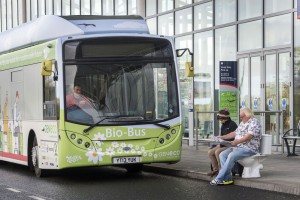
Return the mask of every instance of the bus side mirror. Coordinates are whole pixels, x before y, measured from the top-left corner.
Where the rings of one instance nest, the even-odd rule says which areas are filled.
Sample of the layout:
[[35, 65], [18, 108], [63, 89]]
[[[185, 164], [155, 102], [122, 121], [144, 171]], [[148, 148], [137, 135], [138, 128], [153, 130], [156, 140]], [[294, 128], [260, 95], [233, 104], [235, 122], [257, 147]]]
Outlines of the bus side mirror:
[[193, 67], [191, 62], [186, 62], [185, 65], [185, 73], [187, 77], [194, 77], [194, 67]]
[[52, 62], [51, 60], [47, 60], [42, 62], [41, 75], [44, 76], [51, 76], [52, 72]]

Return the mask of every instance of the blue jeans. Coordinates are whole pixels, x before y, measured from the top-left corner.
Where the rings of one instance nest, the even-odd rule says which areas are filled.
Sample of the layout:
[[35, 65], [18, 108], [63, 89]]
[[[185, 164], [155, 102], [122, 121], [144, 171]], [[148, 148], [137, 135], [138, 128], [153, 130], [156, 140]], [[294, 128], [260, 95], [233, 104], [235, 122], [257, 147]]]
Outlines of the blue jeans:
[[236, 161], [242, 158], [251, 156], [256, 154], [256, 153], [250, 150], [242, 148], [236, 147], [232, 147], [223, 151], [219, 156], [220, 156], [221, 168], [216, 178], [219, 181], [225, 181], [232, 180], [232, 175], [231, 170], [233, 167]]

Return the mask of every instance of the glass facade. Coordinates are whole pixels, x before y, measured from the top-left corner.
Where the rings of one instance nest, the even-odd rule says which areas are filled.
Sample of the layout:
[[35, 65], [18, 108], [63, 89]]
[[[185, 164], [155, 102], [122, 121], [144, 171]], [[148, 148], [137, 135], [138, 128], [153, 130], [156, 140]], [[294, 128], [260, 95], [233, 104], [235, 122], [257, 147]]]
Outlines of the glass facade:
[[[194, 103], [195, 111], [213, 112], [219, 110], [219, 61], [237, 61], [239, 86], [239, 106], [245, 105], [263, 111], [268, 110], [268, 97], [274, 95], [274, 102], [278, 103], [274, 109], [281, 109], [280, 103], [283, 98], [288, 100], [288, 108], [291, 113], [288, 124], [283, 125], [293, 128], [300, 119], [300, 114], [294, 111], [300, 110], [300, 21], [297, 17], [295, 0], [190, 0], [25, 0], [0, 0], [0, 27], [2, 32], [47, 14], [62, 15], [141, 15], [147, 21], [150, 33], [171, 36], [175, 37], [175, 44], [177, 48], [189, 48], [194, 54], [194, 63], [195, 75], [194, 79], [184, 76], [185, 61], [191, 59], [188, 55], [179, 59], [179, 65], [183, 110], [183, 114], [186, 118], [188, 114], [187, 105], [189, 92], [194, 92]], [[208, 120], [214, 120], [213, 114], [203, 115], [205, 119], [200, 119], [200, 124]], [[290, 78], [280, 77], [278, 73], [288, 73]], [[283, 91], [288, 91], [289, 98]], [[289, 84], [291, 88], [286, 88]], [[289, 83], [290, 79], [294, 81]], [[275, 79], [283, 79], [279, 81]]]

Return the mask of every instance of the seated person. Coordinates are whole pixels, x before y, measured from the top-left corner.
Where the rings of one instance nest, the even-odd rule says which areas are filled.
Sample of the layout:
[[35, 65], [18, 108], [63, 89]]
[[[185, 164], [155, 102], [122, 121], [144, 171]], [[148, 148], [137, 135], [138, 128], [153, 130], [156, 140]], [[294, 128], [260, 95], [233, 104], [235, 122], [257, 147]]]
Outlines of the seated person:
[[251, 109], [247, 108], [240, 108], [240, 114], [241, 122], [236, 130], [226, 135], [218, 136], [218, 138], [227, 139], [234, 138], [234, 140], [230, 142], [233, 147], [229, 147], [220, 154], [221, 168], [216, 178], [209, 183], [212, 185], [226, 185], [233, 184], [233, 180], [231, 171], [236, 161], [242, 158], [253, 156], [259, 152], [260, 143], [261, 139], [261, 125], [259, 121], [255, 118], [253, 113]]
[[99, 115], [94, 105], [91, 100], [87, 97], [81, 94], [81, 86], [77, 84], [75, 84], [72, 93], [66, 96], [66, 106], [68, 113], [68, 119], [70, 120], [87, 123], [92, 123], [96, 121], [94, 118], [98, 117]]
[[[212, 171], [208, 172], [207, 175], [209, 176], [213, 176], [218, 174], [219, 170], [221, 167], [219, 156], [219, 154], [223, 151], [229, 147], [219, 144], [212, 148], [208, 151], [208, 155], [210, 159], [211, 163]], [[229, 110], [223, 109], [225, 110], [220, 110], [217, 114], [217, 118], [220, 122], [222, 124], [221, 127], [221, 136], [228, 134], [236, 130], [237, 126], [237, 124], [233, 121], [231, 119], [229, 115], [231, 114], [227, 111]], [[230, 139], [231, 142], [234, 139]]]

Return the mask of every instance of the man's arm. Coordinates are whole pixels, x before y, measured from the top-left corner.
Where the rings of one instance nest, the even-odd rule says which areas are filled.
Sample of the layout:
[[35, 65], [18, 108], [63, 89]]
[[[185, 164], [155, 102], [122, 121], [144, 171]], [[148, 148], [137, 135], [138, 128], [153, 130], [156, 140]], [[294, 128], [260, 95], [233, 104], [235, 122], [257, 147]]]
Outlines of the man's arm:
[[239, 139], [233, 141], [230, 143], [234, 146], [236, 146], [241, 143], [251, 140], [253, 137], [253, 135], [249, 133], [248, 132], [245, 136]]
[[218, 138], [225, 139], [231, 139], [235, 137], [236, 133], [235, 131], [234, 131], [230, 133], [222, 136], [218, 136]]

